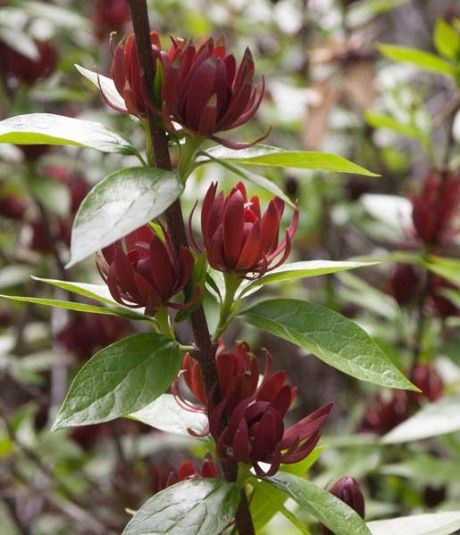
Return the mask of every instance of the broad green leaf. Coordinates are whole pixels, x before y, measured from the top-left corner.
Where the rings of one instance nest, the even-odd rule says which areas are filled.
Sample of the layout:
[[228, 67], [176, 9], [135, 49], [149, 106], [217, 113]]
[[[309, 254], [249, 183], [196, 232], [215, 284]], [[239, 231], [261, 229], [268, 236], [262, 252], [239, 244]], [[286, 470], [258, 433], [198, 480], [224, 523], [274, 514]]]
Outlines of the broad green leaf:
[[373, 521], [368, 523], [368, 526], [372, 535], [403, 535], [407, 534], [414, 535], [450, 535], [458, 532], [460, 528], [460, 511], [450, 511], [448, 512], [441, 512], [415, 515], [384, 520]]
[[382, 441], [386, 444], [402, 443], [434, 437], [460, 430], [460, 396], [452, 396], [443, 398], [435, 402], [424, 405], [417, 413], [391, 430], [388, 434], [383, 437]]
[[143, 408], [129, 415], [129, 418], [140, 421], [145, 424], [165, 432], [189, 436], [188, 428], [199, 434], [203, 434], [206, 430], [208, 426], [208, 418], [204, 413], [191, 411], [185, 409], [181, 407], [173, 395], [169, 394], [163, 394]]
[[102, 248], [105, 247], [162, 214], [174, 201], [181, 194], [182, 186], [177, 176], [174, 172], [148, 167], [135, 167], [118, 170], [104, 179], [93, 187], [80, 206], [73, 224], [71, 243], [71, 260], [68, 265], [69, 267]]
[[233, 517], [239, 504], [239, 490], [235, 485], [219, 479], [198, 479], [184, 481], [174, 485], [153, 496], [141, 507], [130, 521], [123, 532], [123, 535], [218, 535], [222, 532]]
[[213, 158], [245, 165], [274, 166], [274, 167], [293, 168], [311, 170], [318, 170], [342, 173], [349, 173], [370, 176], [378, 176], [378, 175], [337, 155], [312, 151], [289, 151], [267, 145], [259, 144], [252, 147], [241, 150], [233, 150], [222, 146], [212, 147], [205, 152]]
[[[258, 481], [254, 478], [250, 483], [256, 488], [250, 502], [250, 509], [256, 533], [258, 533], [271, 519], [278, 511], [285, 515], [302, 533], [308, 534], [310, 533], [306, 526], [301, 522], [290, 512], [283, 505], [289, 497], [286, 494], [275, 487], [262, 480]], [[286, 464], [281, 466], [280, 470], [303, 477], [305, 476], [311, 467], [317, 460], [325, 447], [316, 447], [306, 458], [299, 462], [294, 464]]]
[[288, 497], [285, 493], [267, 482], [262, 480], [252, 483], [254, 489], [254, 493], [250, 504], [254, 527], [256, 533], [261, 532], [262, 528], [278, 513], [282, 514], [295, 525], [300, 532], [305, 535], [310, 535], [310, 532], [305, 524], [300, 520], [296, 518], [295, 514], [288, 510], [284, 505]]
[[450, 59], [454, 59], [460, 50], [460, 34], [455, 29], [455, 28], [442, 19], [438, 19], [435, 26], [433, 38], [436, 49], [442, 55]]
[[67, 145], [81, 147], [93, 148], [103, 152], [114, 152], [133, 155], [135, 151], [130, 144], [117, 134], [99, 123], [91, 121], [83, 120], [46, 113], [34, 113], [10, 118], [0, 121], [0, 143], [9, 143], [22, 145], [34, 144], [57, 145]]
[[421, 129], [415, 125], [411, 124], [402, 123], [390, 116], [382, 114], [375, 113], [371, 111], [367, 111], [364, 116], [367, 123], [375, 128], [389, 129], [401, 135], [416, 139], [425, 144], [429, 144], [430, 140], [429, 132]]
[[73, 311], [107, 315], [123, 316], [132, 319], [143, 319], [137, 314], [133, 313], [126, 308], [118, 307], [105, 307], [62, 300], [54, 299], [29, 297], [25, 296], [20, 296], [0, 295], [2, 297], [13, 301], [30, 303]]
[[345, 16], [346, 15], [347, 26], [355, 28], [359, 26], [360, 28], [375, 17], [381, 14], [391, 10], [398, 6], [411, 1], [409, 0], [357, 0], [347, 8]]
[[242, 287], [239, 295], [241, 297], [264, 285], [302, 278], [318, 276], [329, 274], [341, 271], [376, 265], [377, 262], [332, 261], [326, 260], [315, 260], [313, 261], [307, 261], [285, 264], [271, 271], [267, 274], [251, 282], [247, 283]]
[[119, 93], [112, 79], [103, 75], [98, 74], [97, 72], [91, 71], [87, 69], [76, 64], [75, 66], [80, 73], [91, 82], [99, 89], [100, 89], [108, 100], [112, 102], [122, 109], [126, 109], [125, 102], [123, 98]]
[[73, 282], [42, 278], [32, 276], [33, 279], [50, 285], [97, 301], [110, 305], [119, 305], [112, 297], [108, 288], [107, 285], [101, 285], [90, 283]]
[[370, 535], [370, 532], [362, 518], [352, 509], [343, 502], [325, 490], [318, 487], [309, 481], [295, 475], [281, 472], [279, 472], [275, 475], [264, 479], [295, 500], [303, 509], [311, 514], [319, 521], [326, 526], [337, 535]]
[[386, 387], [413, 390], [418, 390], [392, 363], [368, 334], [351, 320], [323, 306], [293, 299], [274, 299], [261, 302], [241, 312], [240, 316], [251, 324], [278, 336], [309, 351], [328, 364], [353, 377]]
[[139, 333], [119, 341], [96, 353], [78, 372], [72, 383], [54, 424], [53, 430], [63, 427], [85, 425], [109, 421], [121, 416], [126, 416], [141, 409], [165, 392], [179, 372], [181, 359], [178, 343], [155, 333]]
[[395, 61], [411, 63], [425, 70], [431, 71], [436, 73], [450, 76], [454, 76], [456, 72], [455, 66], [452, 64], [431, 53], [422, 50], [399, 46], [383, 44], [380, 44], [378, 48], [383, 55]]

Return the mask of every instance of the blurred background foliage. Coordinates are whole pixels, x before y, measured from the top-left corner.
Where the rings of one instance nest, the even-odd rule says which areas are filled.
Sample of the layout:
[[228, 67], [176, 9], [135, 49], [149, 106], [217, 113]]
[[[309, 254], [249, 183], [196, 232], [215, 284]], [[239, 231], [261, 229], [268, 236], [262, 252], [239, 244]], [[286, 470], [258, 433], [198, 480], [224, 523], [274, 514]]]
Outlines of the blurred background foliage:
[[[256, 119], [239, 132], [237, 140], [251, 140], [271, 128], [269, 143], [290, 149], [317, 150], [340, 154], [381, 175], [377, 178], [288, 170], [256, 169], [279, 185], [292, 200], [299, 199], [301, 217], [292, 255], [292, 260], [378, 258], [381, 265], [363, 270], [271, 287], [266, 293], [314, 300], [351, 317], [373, 335], [397, 365], [408, 372], [416, 362], [430, 363], [442, 379], [442, 393], [400, 410], [401, 402], [390, 392], [353, 380], [288, 344], [238, 322], [226, 335], [228, 345], [244, 337], [256, 348], [269, 347], [277, 367], [284, 367], [300, 391], [293, 418], [332, 400], [336, 403], [323, 440], [324, 450], [309, 476], [324, 487], [345, 473], [359, 479], [365, 488], [368, 519], [433, 510], [460, 510], [460, 321], [459, 198], [455, 219], [456, 231], [435, 251], [418, 241], [411, 218], [411, 199], [418, 195], [427, 176], [448, 171], [460, 182], [460, 36], [460, 6], [457, 0], [192, 0], [159, 0], [149, 2], [151, 26], [167, 40], [169, 34], [196, 39], [223, 35], [238, 58], [248, 45], [254, 53], [258, 76], [266, 79], [266, 95]], [[125, 509], [136, 509], [158, 486], [159, 472], [176, 468], [185, 457], [202, 457], [203, 445], [126, 420], [52, 433], [48, 431], [73, 374], [96, 350], [141, 327], [124, 319], [75, 313], [0, 300], [0, 523], [2, 535], [119, 532], [128, 519]], [[74, 63], [110, 76], [111, 51], [110, 32], [116, 42], [131, 29], [125, 0], [53, 1], [0, 1], [0, 119], [31, 112], [47, 112], [96, 120], [113, 127], [141, 148], [140, 131], [132, 118], [114, 112], [104, 104], [97, 89], [78, 73]], [[93, 259], [66, 270], [72, 218], [90, 187], [121, 166], [137, 165], [134, 157], [69, 148], [19, 147], [0, 144], [0, 293], [62, 298], [66, 292], [42, 284], [30, 276], [100, 282]], [[452, 424], [445, 432], [423, 419], [414, 425], [420, 435], [393, 437], [391, 448], [379, 437], [440, 396], [450, 401], [439, 408]], [[219, 167], [205, 166], [189, 182], [184, 199], [187, 213], [216, 178], [228, 188], [239, 178]], [[296, 528], [279, 513], [257, 533], [309, 533], [306, 521], [289, 501], [284, 505], [300, 518]], [[425, 51], [429, 56], [403, 55], [383, 43]], [[247, 188], [267, 200], [270, 194], [250, 183]], [[417, 273], [405, 271], [394, 262], [411, 263]], [[439, 274], [444, 281], [433, 290], [430, 285]], [[208, 298], [210, 322], [214, 323], [212, 298]]]

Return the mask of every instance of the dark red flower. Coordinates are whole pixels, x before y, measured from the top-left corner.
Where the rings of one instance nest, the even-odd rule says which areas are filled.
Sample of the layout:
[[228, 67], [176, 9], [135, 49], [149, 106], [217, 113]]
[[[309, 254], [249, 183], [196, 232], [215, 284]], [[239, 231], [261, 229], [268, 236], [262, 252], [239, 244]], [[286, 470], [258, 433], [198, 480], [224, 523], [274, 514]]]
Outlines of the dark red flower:
[[211, 458], [205, 458], [201, 464], [201, 468], [197, 468], [195, 464], [191, 461], [183, 461], [177, 470], [177, 472], [168, 466], [152, 466], [152, 489], [154, 493], [159, 492], [172, 485], [178, 482], [191, 479], [208, 478], [218, 478], [218, 471], [216, 463]]
[[129, 6], [126, 0], [95, 0], [93, 9], [92, 20], [96, 35], [100, 39], [104, 38], [114, 31], [117, 32], [123, 30], [126, 25], [130, 20], [130, 13]]
[[231, 191], [227, 198], [222, 191], [216, 196], [217, 183], [213, 183], [208, 190], [204, 200], [201, 216], [201, 229], [209, 264], [215, 269], [226, 272], [233, 272], [243, 276], [250, 272], [261, 274], [280, 265], [287, 259], [290, 252], [292, 238], [296, 230], [298, 221], [298, 210], [296, 209], [284, 239], [279, 243], [279, 235], [280, 225], [284, 209], [284, 202], [278, 198], [272, 199], [263, 215], [261, 214], [259, 198], [255, 196], [248, 200], [244, 185], [240, 182]]
[[[259, 386], [259, 366], [247, 343], [238, 342], [235, 352], [226, 351], [221, 342], [216, 353], [216, 362], [218, 374], [218, 386], [222, 400], [216, 404], [206, 396], [200, 369], [189, 356], [184, 359], [184, 377], [187, 384], [200, 401], [206, 405], [209, 419], [209, 431], [216, 441], [217, 453], [224, 463], [230, 461], [251, 464], [258, 476], [273, 475], [278, 470], [281, 463], [295, 463], [303, 459], [313, 450], [319, 439], [321, 427], [331, 410], [332, 404], [325, 405], [285, 430], [284, 418], [296, 395], [296, 388], [285, 384], [286, 375], [284, 371], [271, 372], [271, 355], [266, 352], [266, 365], [262, 380]], [[266, 472], [260, 463], [270, 464]], [[177, 392], [177, 385], [173, 390]]]
[[175, 308], [184, 308], [184, 305], [178, 305], [170, 302], [171, 298], [182, 290], [190, 280], [194, 263], [193, 256], [186, 247], [182, 247], [177, 255], [174, 250], [169, 233], [164, 229], [165, 240], [163, 241], [153, 232], [149, 226], [144, 226], [128, 235], [123, 239], [103, 249], [102, 255], [97, 257], [98, 268], [108, 286], [112, 296], [117, 302], [133, 308], [145, 307], [145, 315], [154, 315], [160, 307], [169, 306]]
[[[342, 501], [354, 510], [360, 517], [364, 518], [365, 514], [365, 502], [361, 487], [357, 480], [355, 478], [348, 476], [343, 476], [333, 485], [329, 491], [332, 494]], [[333, 532], [326, 527], [322, 526], [323, 535], [333, 535]]]
[[58, 331], [55, 336], [57, 341], [69, 351], [73, 353], [82, 361], [89, 359], [95, 352], [115, 342], [130, 333], [132, 329], [128, 320], [118, 317], [93, 314], [91, 315], [78, 313], [70, 316], [68, 320]]
[[13, 77], [26, 84], [30, 85], [34, 84], [37, 80], [49, 77], [54, 71], [57, 65], [58, 59], [58, 55], [56, 47], [50, 42], [36, 40], [35, 43], [37, 47], [39, 58], [34, 60], [23, 55], [4, 44], [1, 44], [0, 53], [3, 57], [2, 65], [5, 70], [6, 75]]
[[455, 234], [459, 232], [458, 221], [460, 214], [460, 175], [448, 172], [432, 172], [427, 178], [424, 183], [421, 192], [412, 200], [413, 208], [412, 216], [417, 235], [421, 240], [428, 244], [433, 244], [441, 242], [449, 241]]
[[[117, 111], [126, 112], [139, 117], [145, 117], [148, 109], [151, 97], [147, 92], [143, 75], [141, 73], [138, 56], [136, 43], [134, 34], [130, 34], [129, 36], [118, 44], [115, 49], [112, 65], [112, 76], [115, 86], [125, 103], [125, 108], [121, 107], [118, 103], [110, 99], [101, 88], [102, 95], [107, 104]], [[156, 62], [162, 54], [161, 45], [158, 34], [152, 31], [150, 35], [152, 46], [152, 61]], [[154, 93], [154, 88], [152, 88], [152, 97]]]
[[186, 129], [200, 136], [210, 137], [223, 144], [236, 148], [240, 146], [215, 137], [215, 133], [235, 128], [245, 123], [253, 117], [261, 102], [264, 92], [264, 82], [259, 86], [253, 84], [254, 64], [251, 52], [247, 48], [238, 69], [234, 55], [228, 54], [224, 39], [217, 40], [209, 39], [200, 46], [196, 47], [193, 42], [173, 38], [167, 56], [163, 56], [164, 81], [163, 86], [163, 108], [164, 116], [179, 124]]
[[414, 301], [421, 289], [422, 277], [419, 270], [414, 266], [410, 264], [397, 264], [393, 270], [387, 284], [388, 291], [394, 298], [400, 306], [405, 306]]
[[406, 420], [411, 415], [411, 408], [410, 397], [406, 391], [396, 390], [391, 392], [389, 398], [380, 395], [376, 396], [370, 408], [364, 413], [360, 426], [360, 431], [375, 433], [379, 435], [384, 435], [396, 426]]
[[410, 374], [411, 380], [422, 392], [421, 393], [413, 392], [411, 394], [415, 402], [418, 404], [425, 400], [434, 401], [438, 400], [442, 395], [444, 387], [444, 383], [441, 377], [435, 368], [428, 364], [422, 363], [414, 366]]

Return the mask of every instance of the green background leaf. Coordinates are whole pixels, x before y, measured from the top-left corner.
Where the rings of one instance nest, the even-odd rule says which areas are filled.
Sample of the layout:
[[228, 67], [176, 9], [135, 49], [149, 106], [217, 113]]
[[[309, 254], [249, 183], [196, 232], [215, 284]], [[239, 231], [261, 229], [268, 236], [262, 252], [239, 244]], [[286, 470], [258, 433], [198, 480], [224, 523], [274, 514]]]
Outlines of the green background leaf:
[[121, 340], [96, 353], [80, 370], [74, 379], [57, 417], [53, 430], [68, 426], [86, 425], [113, 420], [118, 417], [127, 415], [141, 409], [165, 392], [179, 372], [181, 356], [177, 343], [155, 333], [140, 333]]
[[378, 48], [382, 54], [390, 59], [401, 62], [405, 62], [413, 64], [423, 69], [437, 73], [451, 76], [455, 76], [455, 67], [450, 63], [433, 54], [422, 50], [399, 46], [382, 44]]
[[72, 146], [93, 148], [103, 152], [115, 152], [127, 154], [134, 154], [135, 152], [131, 145], [116, 133], [96, 122], [83, 120], [46, 113], [34, 113], [10, 118], [0, 121], [0, 143], [25, 144], [68, 145]]
[[397, 369], [365, 331], [349, 319], [323, 306], [292, 299], [277, 299], [261, 302], [241, 312], [240, 316], [253, 325], [276, 335], [309, 351], [328, 364], [353, 377], [386, 387], [417, 390], [401, 372]]
[[71, 260], [68, 267], [114, 242], [163, 213], [181, 193], [182, 186], [177, 176], [174, 172], [154, 168], [138, 167], [119, 170], [105, 178], [92, 189], [82, 203], [76, 215], [72, 230], [71, 249]]
[[252, 165], [271, 166], [287, 168], [294, 168], [310, 170], [319, 170], [343, 173], [350, 173], [371, 176], [378, 176], [378, 175], [337, 155], [313, 151], [288, 151], [267, 145], [259, 144], [246, 149], [236, 151], [222, 146], [212, 147], [205, 152], [214, 158], [227, 161], [231, 161], [244, 165]]
[[219, 535], [224, 529], [235, 514], [239, 501], [239, 492], [236, 486], [219, 479], [198, 479], [181, 482], [168, 488], [149, 499], [134, 516], [123, 531], [123, 535], [158, 535], [162, 534], [175, 535]]
[[362, 518], [352, 509], [343, 502], [325, 490], [318, 487], [309, 481], [295, 475], [282, 472], [279, 472], [275, 475], [264, 479], [284, 492], [297, 502], [301, 507], [310, 513], [337, 535], [370, 535], [370, 532]]
[[251, 282], [242, 285], [240, 293], [240, 296], [244, 295], [261, 286], [300, 278], [304, 278], [325, 275], [341, 271], [371, 266], [376, 264], [376, 262], [333, 261], [325, 260], [316, 260], [312, 261], [305, 261], [285, 264], [271, 271], [267, 274]]

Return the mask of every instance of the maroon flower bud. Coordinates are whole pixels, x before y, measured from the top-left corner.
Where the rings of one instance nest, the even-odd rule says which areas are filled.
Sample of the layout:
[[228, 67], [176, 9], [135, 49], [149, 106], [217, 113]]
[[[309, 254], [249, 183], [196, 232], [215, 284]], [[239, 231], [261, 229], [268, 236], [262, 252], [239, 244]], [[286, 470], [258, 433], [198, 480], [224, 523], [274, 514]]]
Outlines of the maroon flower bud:
[[380, 435], [384, 435], [396, 426], [406, 420], [411, 413], [411, 408], [410, 397], [406, 391], [396, 390], [390, 393], [389, 399], [386, 399], [380, 395], [375, 398], [373, 405], [364, 414], [360, 426], [360, 430], [364, 432], [371, 432]]
[[28, 204], [25, 200], [20, 198], [13, 194], [5, 193], [0, 198], [0, 216], [8, 219], [19, 220], [23, 219], [24, 215], [28, 208]]
[[416, 404], [419, 404], [423, 400], [435, 401], [441, 397], [444, 387], [444, 383], [441, 377], [434, 367], [428, 364], [416, 364], [412, 370], [411, 375], [411, 380], [423, 393], [417, 393], [415, 392], [411, 393]]
[[129, 6], [126, 0], [95, 0], [92, 16], [92, 20], [96, 36], [101, 40], [114, 31], [121, 31], [130, 20], [130, 13]]
[[281, 265], [287, 258], [290, 252], [292, 238], [296, 230], [298, 221], [298, 210], [296, 209], [284, 239], [279, 243], [279, 231], [285, 203], [277, 197], [271, 200], [265, 213], [261, 214], [259, 199], [255, 196], [248, 200], [244, 185], [240, 182], [231, 191], [227, 198], [222, 191], [216, 197], [217, 183], [213, 183], [208, 190], [204, 200], [201, 216], [201, 229], [209, 264], [215, 269], [226, 272], [234, 272], [244, 277], [248, 272], [262, 274]]
[[454, 290], [457, 288], [447, 280], [438, 276], [431, 276], [428, 285], [428, 304], [439, 317], [444, 318], [460, 314], [460, 309], [442, 293], [447, 290]]
[[421, 287], [421, 276], [418, 269], [409, 264], [398, 264], [395, 267], [387, 284], [388, 291], [394, 298], [400, 306], [405, 306], [412, 302], [416, 298], [420, 291]]
[[30, 85], [34, 84], [37, 80], [47, 78], [53, 73], [57, 65], [58, 59], [58, 55], [56, 47], [49, 42], [35, 40], [38, 51], [39, 58], [34, 60], [27, 57], [3, 44], [0, 54], [3, 54], [3, 65], [7, 76], [11, 76], [26, 84]]
[[172, 46], [169, 50], [167, 57], [163, 57], [164, 78], [163, 91], [163, 109], [165, 115], [188, 130], [200, 136], [209, 137], [223, 144], [237, 149], [241, 146], [215, 137], [215, 133], [238, 127], [252, 118], [260, 105], [264, 92], [264, 82], [259, 86], [253, 85], [254, 65], [251, 51], [247, 48], [242, 61], [237, 69], [235, 57], [227, 52], [224, 39], [215, 40], [210, 39], [197, 48], [191, 41], [187, 42], [180, 39], [172, 39]]
[[185, 247], [181, 247], [177, 254], [174, 249], [168, 231], [163, 229], [165, 237], [164, 242], [153, 232], [149, 226], [144, 226], [128, 235], [123, 239], [103, 249], [102, 256], [97, 255], [97, 264], [100, 272], [108, 286], [112, 297], [118, 302], [131, 308], [145, 307], [145, 315], [153, 315], [161, 308], [167, 306], [179, 309], [189, 306], [170, 303], [171, 298], [182, 290], [190, 280], [194, 263], [193, 254]]
[[124, 337], [132, 331], [129, 321], [123, 318], [112, 316], [81, 314], [73, 314], [69, 319], [65, 325], [56, 333], [56, 340], [69, 351], [75, 354], [79, 360], [84, 361], [88, 359], [97, 351]]
[[53, 238], [50, 234], [49, 230], [42, 220], [37, 220], [30, 223], [31, 234], [27, 245], [29, 249], [38, 253], [43, 254], [49, 254], [54, 251], [54, 247]]
[[[117, 111], [126, 112], [139, 117], [145, 117], [150, 104], [150, 97], [147, 93], [145, 86], [145, 82], [140, 68], [135, 38], [134, 34], [131, 34], [116, 46], [113, 59], [112, 68], [112, 77], [117, 90], [123, 99], [126, 107], [124, 108], [104, 94], [103, 90], [101, 89], [102, 96], [107, 104]], [[161, 50], [161, 45], [158, 34], [152, 31], [150, 35], [152, 46], [152, 61], [157, 65], [157, 61], [163, 53]], [[155, 88], [151, 88], [153, 93]]]
[[[216, 362], [218, 373], [218, 386], [222, 400], [216, 404], [206, 396], [200, 370], [191, 359], [184, 360], [185, 370], [184, 377], [189, 387], [202, 401], [207, 401], [207, 409], [209, 420], [209, 430], [216, 441], [216, 452], [224, 462], [240, 462], [251, 464], [259, 477], [276, 474], [281, 463], [295, 463], [307, 457], [319, 440], [320, 428], [330, 413], [333, 404], [325, 405], [285, 430], [284, 418], [296, 395], [296, 388], [285, 384], [286, 376], [284, 370], [271, 374], [271, 355], [266, 352], [266, 364], [262, 382], [258, 387], [259, 369], [257, 361], [246, 343], [239, 341], [235, 352], [225, 351], [221, 342], [216, 353]], [[266, 463], [270, 465], [266, 472], [259, 463]], [[177, 383], [173, 389], [177, 391]]]
[[421, 240], [428, 244], [432, 244], [447, 241], [458, 231], [458, 221], [456, 221], [460, 213], [460, 176], [449, 172], [441, 173], [434, 172], [425, 180], [421, 193], [412, 200], [413, 208], [412, 216], [417, 235]]
[[[364, 518], [365, 514], [365, 503], [363, 494], [359, 483], [355, 478], [348, 476], [342, 476], [332, 487], [329, 492], [345, 503], [357, 513], [360, 517]], [[326, 527], [322, 526], [323, 535], [333, 535], [333, 532]]]

